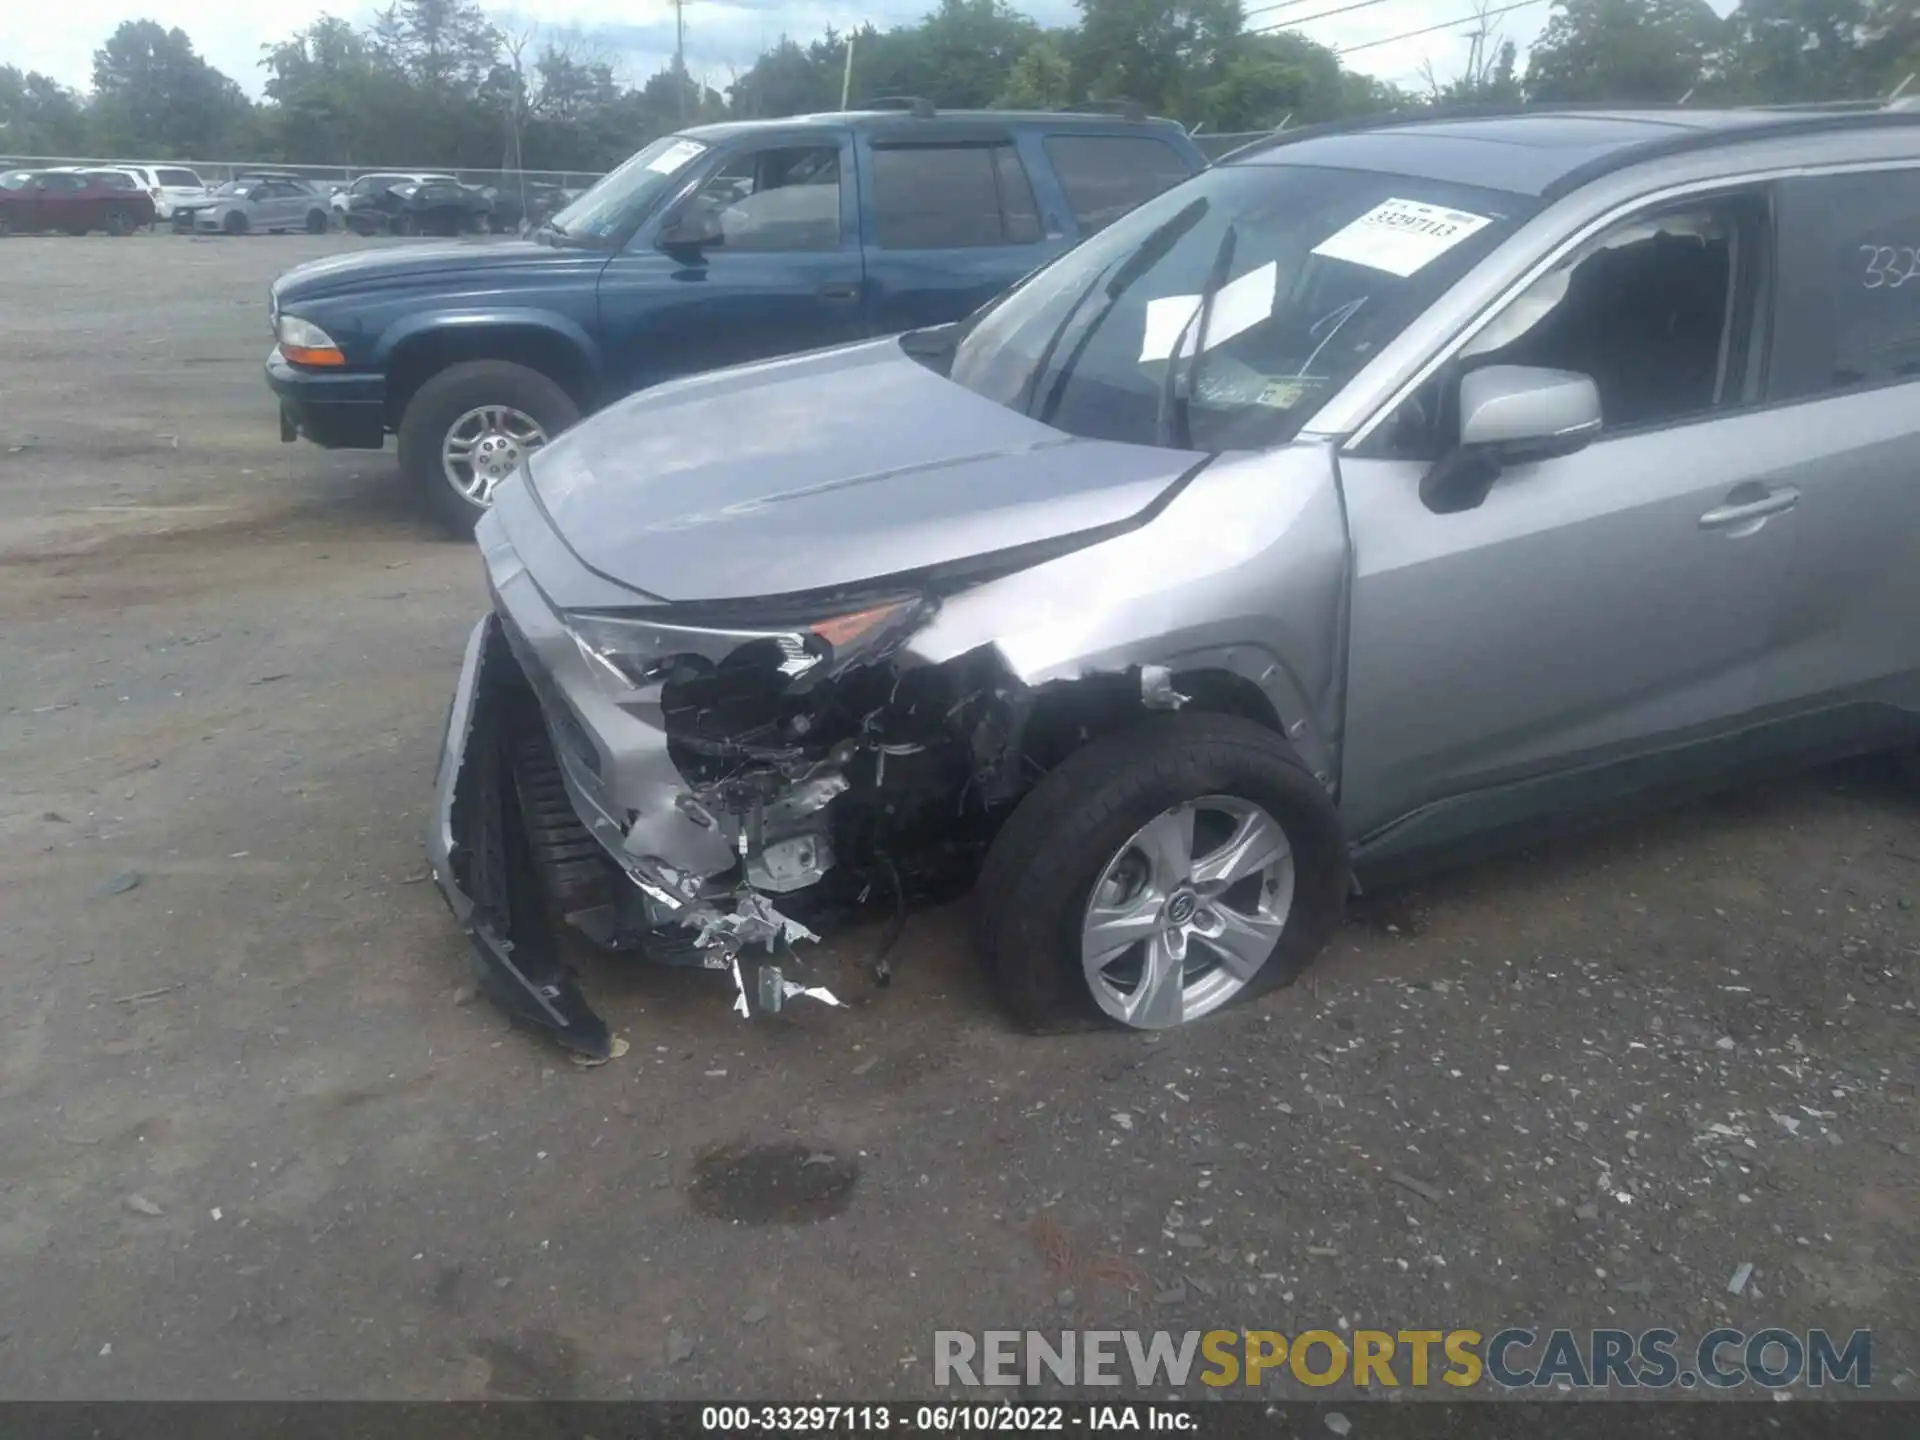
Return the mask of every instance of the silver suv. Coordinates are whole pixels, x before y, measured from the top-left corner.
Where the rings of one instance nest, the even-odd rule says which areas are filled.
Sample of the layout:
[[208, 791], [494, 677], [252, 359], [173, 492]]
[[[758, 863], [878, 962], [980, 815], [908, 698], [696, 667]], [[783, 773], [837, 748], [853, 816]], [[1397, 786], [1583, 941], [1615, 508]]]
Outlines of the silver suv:
[[1920, 717], [1920, 116], [1842, 110], [1570, 112], [1389, 120], [1293, 135], [1246, 150], [1129, 214], [960, 324], [672, 382], [618, 403], [531, 457], [479, 527], [494, 609], [473, 631], [453, 706], [430, 845], [437, 878], [506, 1004], [593, 1054], [611, 1043], [560, 960], [550, 914], [607, 948], [725, 971], [743, 1013], [823, 990], [793, 948], [841, 905], [900, 905], [975, 883], [976, 946], [1006, 1007], [1034, 1028], [1082, 1015], [1139, 1027], [1172, 1027], [1291, 978], [1324, 943], [1353, 884], [1618, 806], [1835, 754], [1914, 745]]

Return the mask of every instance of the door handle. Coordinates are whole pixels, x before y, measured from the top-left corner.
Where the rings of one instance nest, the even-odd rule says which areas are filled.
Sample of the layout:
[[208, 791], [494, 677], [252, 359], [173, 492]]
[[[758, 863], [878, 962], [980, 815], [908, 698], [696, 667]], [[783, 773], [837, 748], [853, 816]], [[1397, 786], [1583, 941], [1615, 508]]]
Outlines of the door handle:
[[[1705, 513], [1699, 519], [1700, 528], [1711, 530], [1727, 529], [1789, 511], [1799, 503], [1801, 493], [1794, 487], [1784, 486], [1749, 500], [1732, 500]], [[1736, 495], [1743, 487], [1736, 487]]]
[[858, 299], [860, 292], [859, 282], [825, 282], [818, 287], [818, 294], [822, 299], [839, 300], [849, 300]]

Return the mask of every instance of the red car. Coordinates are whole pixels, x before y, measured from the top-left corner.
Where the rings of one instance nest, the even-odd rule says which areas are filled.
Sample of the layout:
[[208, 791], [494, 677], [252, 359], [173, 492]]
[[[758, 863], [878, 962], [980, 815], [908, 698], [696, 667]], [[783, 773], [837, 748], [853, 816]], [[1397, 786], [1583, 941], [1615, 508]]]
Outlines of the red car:
[[133, 177], [119, 171], [15, 170], [0, 174], [0, 235], [56, 229], [77, 235], [98, 229], [112, 235], [124, 235], [155, 222], [154, 202]]

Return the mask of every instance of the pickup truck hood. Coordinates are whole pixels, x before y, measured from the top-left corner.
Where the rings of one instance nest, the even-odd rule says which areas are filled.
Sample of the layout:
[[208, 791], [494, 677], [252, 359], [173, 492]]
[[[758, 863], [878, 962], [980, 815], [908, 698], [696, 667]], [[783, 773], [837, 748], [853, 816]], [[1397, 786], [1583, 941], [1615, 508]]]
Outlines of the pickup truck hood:
[[913, 360], [894, 338], [710, 373], [640, 392], [565, 434], [530, 461], [529, 481], [561, 537], [585, 565], [609, 580], [670, 602], [719, 601], [830, 589], [1109, 528], [1136, 518], [1201, 463], [1200, 455], [1161, 448], [1077, 439], [975, 394]]
[[582, 270], [598, 271], [607, 261], [606, 253], [579, 247], [556, 247], [524, 240], [478, 244], [453, 242], [399, 245], [341, 254], [303, 263], [285, 272], [272, 287], [283, 304], [346, 292], [363, 292], [430, 285], [445, 277], [456, 282], [462, 291], [520, 282], [534, 274], [577, 273]]

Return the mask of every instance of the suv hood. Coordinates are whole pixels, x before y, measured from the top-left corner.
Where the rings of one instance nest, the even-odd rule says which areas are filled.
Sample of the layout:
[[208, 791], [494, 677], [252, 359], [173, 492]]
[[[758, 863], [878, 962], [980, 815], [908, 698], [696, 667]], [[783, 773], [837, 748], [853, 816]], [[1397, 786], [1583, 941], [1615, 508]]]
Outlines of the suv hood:
[[285, 272], [275, 283], [275, 290], [283, 302], [311, 299], [343, 292], [408, 287], [446, 277], [458, 277], [466, 290], [475, 276], [504, 276], [513, 272], [600, 269], [608, 258], [605, 252], [578, 247], [557, 247], [529, 241], [507, 241], [481, 245], [452, 241], [434, 244], [413, 244], [340, 254], [304, 263]]
[[641, 392], [563, 435], [529, 462], [530, 483], [559, 534], [583, 563], [607, 579], [667, 601], [717, 601], [830, 589], [1086, 534], [1088, 539], [1140, 518], [1202, 463], [1198, 453], [1075, 438], [975, 394], [913, 360], [894, 338], [716, 372]]

